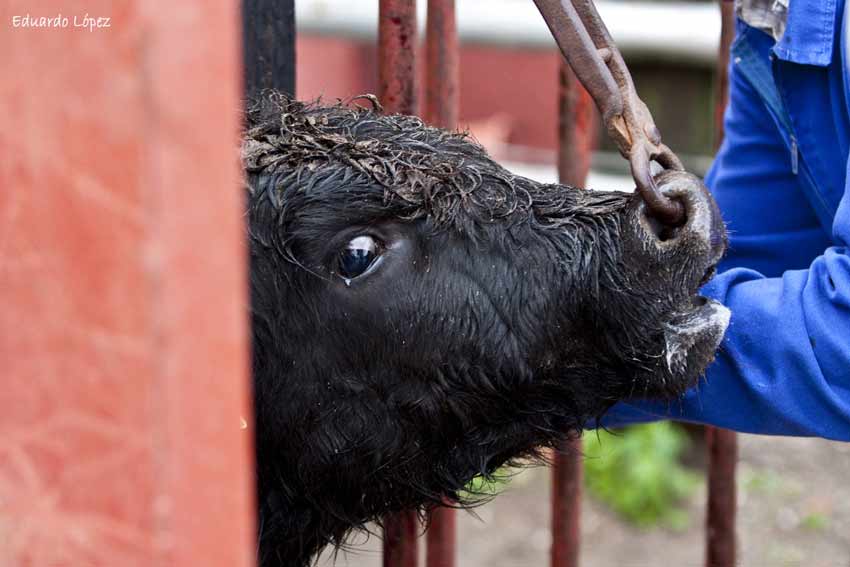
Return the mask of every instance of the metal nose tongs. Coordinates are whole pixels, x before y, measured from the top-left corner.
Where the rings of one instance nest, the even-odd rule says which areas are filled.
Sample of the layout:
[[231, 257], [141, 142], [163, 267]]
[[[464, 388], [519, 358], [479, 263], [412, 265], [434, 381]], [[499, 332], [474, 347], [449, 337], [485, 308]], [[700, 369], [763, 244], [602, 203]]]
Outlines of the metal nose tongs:
[[637, 188], [651, 213], [662, 223], [677, 226], [684, 220], [684, 209], [681, 203], [664, 196], [656, 184], [650, 168], [651, 161], [655, 161], [667, 169], [684, 170], [682, 163], [672, 150], [661, 142], [661, 136], [646, 105], [638, 96], [629, 72], [621, 55], [591, 0], [534, 0], [567, 62], [596, 103], [611, 138], [617, 145], [621, 155], [629, 161], [631, 172]]

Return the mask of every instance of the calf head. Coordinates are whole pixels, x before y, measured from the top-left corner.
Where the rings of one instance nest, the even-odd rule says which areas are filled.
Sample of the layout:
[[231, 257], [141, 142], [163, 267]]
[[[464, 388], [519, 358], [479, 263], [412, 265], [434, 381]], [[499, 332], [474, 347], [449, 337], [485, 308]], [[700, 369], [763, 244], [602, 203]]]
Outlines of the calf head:
[[729, 319], [727, 309], [696, 294], [725, 250], [726, 234], [715, 204], [700, 183], [685, 173], [667, 172], [657, 180], [667, 194], [684, 202], [688, 221], [672, 230], [651, 219], [638, 195], [537, 183], [504, 170], [467, 136], [427, 127], [416, 117], [382, 115], [358, 107], [308, 105], [273, 96], [251, 111], [242, 152], [248, 185], [258, 469], [261, 512], [261, 558], [268, 564], [305, 562], [325, 542], [339, 542], [349, 529], [393, 511], [462, 499], [458, 492], [471, 478], [560, 441], [619, 400], [631, 397], [673, 398], [694, 384], [712, 359]]

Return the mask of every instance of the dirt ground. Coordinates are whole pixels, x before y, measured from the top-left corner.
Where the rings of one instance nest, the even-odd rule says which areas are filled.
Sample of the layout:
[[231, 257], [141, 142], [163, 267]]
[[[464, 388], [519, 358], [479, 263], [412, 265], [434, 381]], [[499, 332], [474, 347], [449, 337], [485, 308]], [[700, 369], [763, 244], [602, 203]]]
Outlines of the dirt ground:
[[[740, 441], [738, 513], [739, 565], [757, 567], [850, 567], [850, 445], [810, 439], [777, 438], [742, 435]], [[542, 567], [547, 565], [550, 541], [548, 516], [549, 475], [547, 469], [539, 468], [521, 472], [498, 498], [475, 511], [478, 518], [464, 512], [458, 517], [458, 567]], [[704, 485], [688, 504], [690, 523], [687, 529], [676, 532], [660, 528], [648, 531], [639, 530], [621, 521], [611, 512], [585, 495], [583, 502], [581, 564], [585, 567], [697, 567], [703, 564], [703, 525], [705, 490]], [[335, 561], [330, 553], [323, 554], [319, 564], [323, 567], [377, 567], [381, 565], [379, 538], [356, 535], [352, 539], [353, 552], [338, 552]]]

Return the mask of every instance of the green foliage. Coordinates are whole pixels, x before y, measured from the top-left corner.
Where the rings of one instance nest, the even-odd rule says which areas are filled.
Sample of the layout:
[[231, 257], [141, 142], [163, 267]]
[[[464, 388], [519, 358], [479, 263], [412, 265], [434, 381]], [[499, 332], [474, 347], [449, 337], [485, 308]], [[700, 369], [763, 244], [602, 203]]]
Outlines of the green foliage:
[[489, 476], [479, 475], [473, 478], [465, 487], [463, 496], [468, 498], [485, 497], [490, 497], [498, 495], [501, 491], [505, 489], [510, 482], [511, 478], [510, 476], [501, 471], [497, 471], [496, 476]]
[[522, 469], [514, 469], [508, 466], [504, 466], [490, 475], [478, 475], [468, 482], [460, 494], [462, 500], [473, 501], [488, 500], [502, 492], [515, 478]]
[[739, 482], [740, 486], [745, 492], [770, 496], [775, 496], [782, 493], [783, 483], [781, 477], [773, 471], [768, 470], [762, 471], [745, 468], [740, 471], [739, 478]]
[[827, 515], [819, 513], [811, 513], [803, 518], [800, 523], [803, 528], [814, 531], [821, 531], [826, 529], [830, 526], [830, 521]]
[[625, 519], [638, 526], [648, 528], [659, 524], [674, 529], [684, 529], [687, 525], [688, 515], [681, 505], [694, 491], [701, 482], [700, 476], [682, 466], [680, 457], [690, 441], [680, 427], [668, 422], [631, 426], [617, 433], [602, 432], [585, 434], [583, 443], [586, 485], [591, 495], [605, 503]]

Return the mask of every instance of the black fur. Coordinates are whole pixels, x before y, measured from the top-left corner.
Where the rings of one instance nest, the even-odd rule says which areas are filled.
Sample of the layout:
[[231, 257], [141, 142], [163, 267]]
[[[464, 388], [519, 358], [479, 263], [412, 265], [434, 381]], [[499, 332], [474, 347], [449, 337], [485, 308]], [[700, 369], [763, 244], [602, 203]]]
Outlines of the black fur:
[[[557, 443], [618, 401], [634, 395], [672, 398], [694, 383], [714, 354], [716, 336], [697, 342], [676, 365], [668, 357], [669, 335], [679, 319], [698, 317], [694, 296], [700, 280], [722, 252], [726, 236], [712, 233], [712, 239], [683, 227], [674, 242], [658, 242], [637, 196], [542, 184], [508, 173], [465, 135], [427, 127], [416, 117], [382, 115], [359, 107], [306, 105], [273, 94], [251, 109], [242, 153], [248, 185], [259, 499], [261, 508], [260, 557], [262, 566], [303, 565], [326, 543], [340, 544], [348, 531], [396, 510], [426, 508], [447, 498], [463, 502], [458, 491], [473, 477]], [[349, 283], [337, 274], [339, 255], [349, 240], [364, 233], [384, 244], [379, 266]]]

